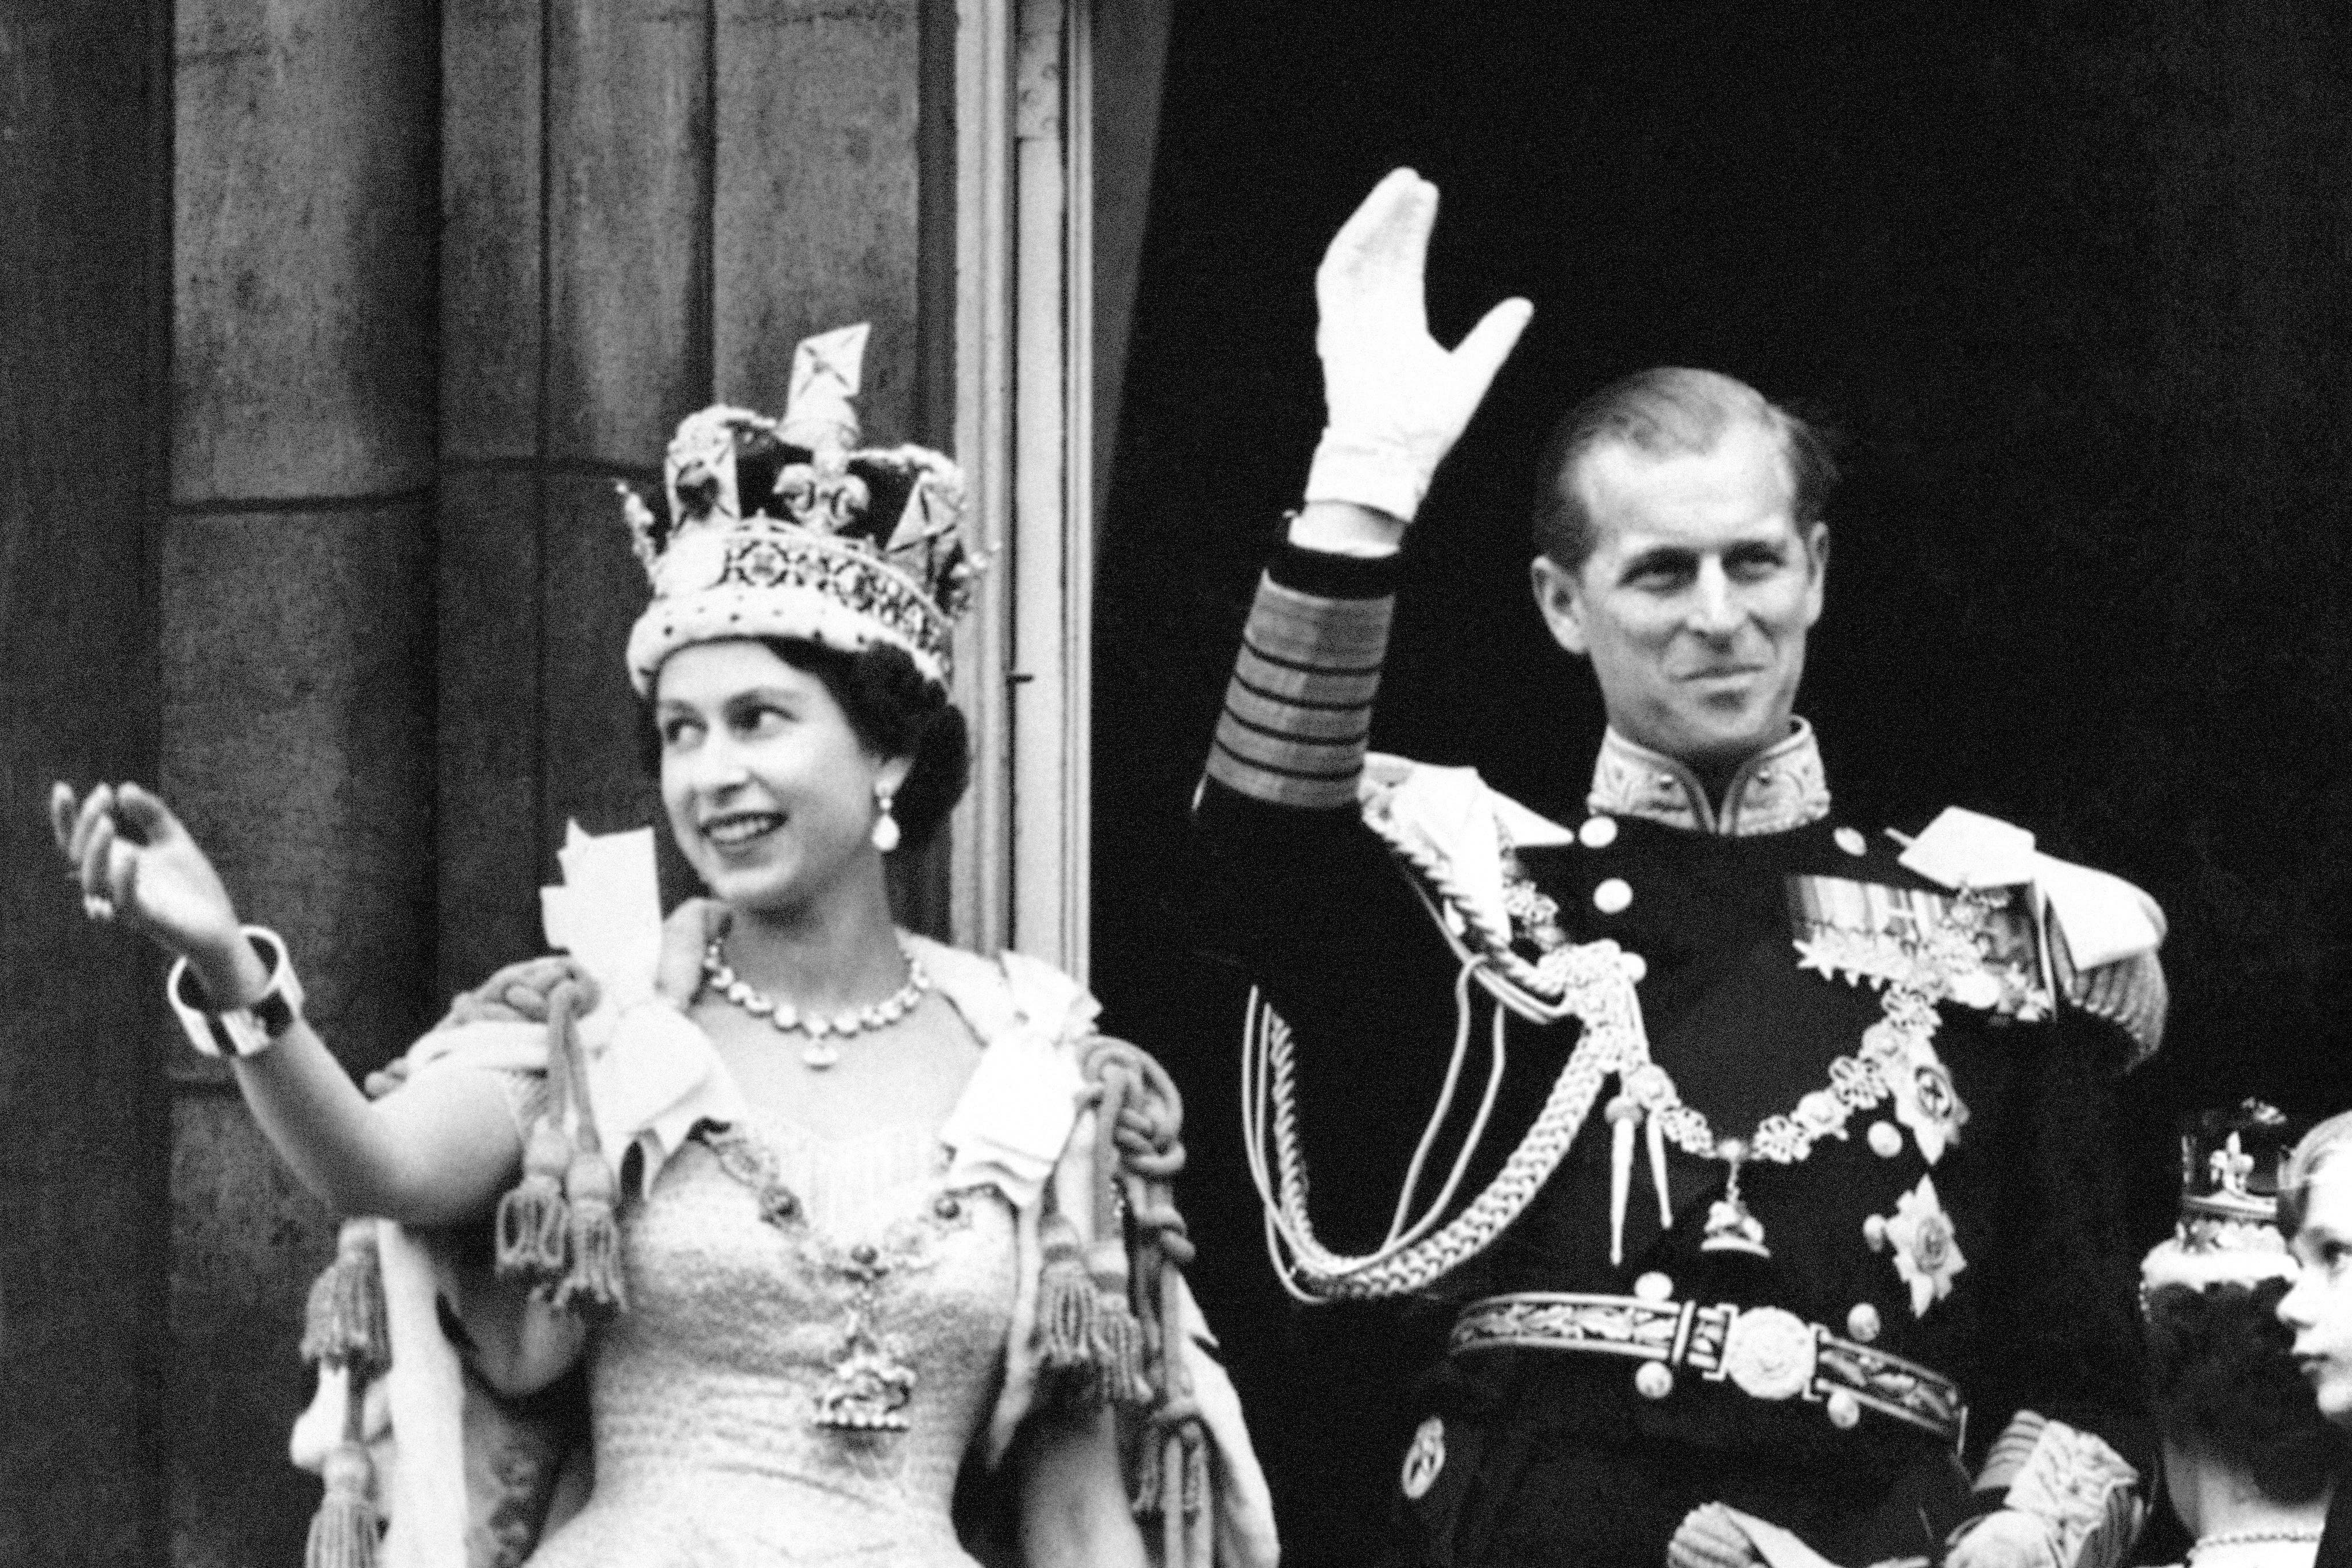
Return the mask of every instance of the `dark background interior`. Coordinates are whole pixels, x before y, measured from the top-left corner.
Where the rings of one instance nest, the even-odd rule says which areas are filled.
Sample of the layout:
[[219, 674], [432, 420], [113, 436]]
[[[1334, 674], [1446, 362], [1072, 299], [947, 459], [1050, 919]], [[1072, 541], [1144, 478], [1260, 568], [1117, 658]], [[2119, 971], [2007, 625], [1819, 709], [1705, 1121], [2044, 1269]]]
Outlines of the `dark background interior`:
[[1198, 1278], [1276, 1461], [1319, 1419], [1314, 1389], [1291, 1385], [1265, 1326], [1290, 1309], [1270, 1281], [1239, 1156], [1234, 1066], [1244, 983], [1197, 956], [1186, 938], [1184, 816], [1257, 570], [1297, 495], [1321, 413], [1310, 278], [1327, 236], [1386, 168], [1410, 162], [1444, 193], [1428, 273], [1432, 326], [1449, 343], [1507, 294], [1533, 298], [1537, 318], [1415, 528], [1374, 746], [1442, 762], [1474, 762], [1500, 788], [1534, 800], [1578, 800], [1602, 719], [1588, 676], [1549, 643], [1526, 599], [1526, 500], [1540, 436], [1569, 402], [1615, 375], [1654, 362], [1720, 368], [1846, 433], [1847, 483], [1832, 508], [1834, 560], [1804, 695], [1846, 814], [1908, 828], [1957, 803], [2030, 825], [2048, 850], [2118, 871], [2156, 894], [2171, 915], [2172, 1035], [2126, 1093], [2136, 1222], [2151, 1240], [2170, 1223], [2172, 1127], [2184, 1111], [2257, 1093], [2312, 1112], [2352, 1102], [2342, 1063], [2352, 802], [2346, 778], [2346, 277], [2352, 266], [2352, 14], [2327, 0], [2039, 4], [1975, 0], [1607, 0], [1557, 6], [1275, 5], [1220, 0], [1178, 6], [1097, 595], [1094, 979], [1115, 1027], [1164, 1055], [1192, 1097], [1187, 1206], [1205, 1243]]

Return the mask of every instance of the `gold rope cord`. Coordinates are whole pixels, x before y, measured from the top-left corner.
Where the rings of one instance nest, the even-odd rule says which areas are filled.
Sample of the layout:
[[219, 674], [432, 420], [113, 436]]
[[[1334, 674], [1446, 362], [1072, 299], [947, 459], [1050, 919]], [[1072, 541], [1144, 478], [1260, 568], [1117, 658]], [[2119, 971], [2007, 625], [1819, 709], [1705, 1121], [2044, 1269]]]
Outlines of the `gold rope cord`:
[[[1649, 1061], [1646, 1038], [1634, 985], [1643, 963], [1610, 940], [1554, 949], [1534, 965], [1511, 949], [1507, 933], [1496, 931], [1461, 899], [1443, 862], [1411, 845], [1390, 841], [1465, 967], [1456, 1006], [1463, 1009], [1446, 1099], [1468, 1034], [1466, 981], [1475, 976], [1496, 996], [1495, 1045], [1500, 1052], [1507, 1001], [1516, 1011], [1533, 1000], [1549, 1021], [1574, 1016], [1583, 1031], [1537, 1118], [1487, 1187], [1450, 1222], [1423, 1235], [1454, 1191], [1451, 1182], [1421, 1227], [1403, 1227], [1412, 1186], [1402, 1196], [1391, 1240], [1370, 1253], [1350, 1256], [1332, 1252], [1317, 1239], [1308, 1209], [1308, 1176], [1297, 1130], [1294, 1040], [1289, 1026], [1253, 989], [1243, 1051], [1245, 1151], [1265, 1216], [1269, 1253], [1286, 1289], [1302, 1301], [1391, 1297], [1424, 1290], [1477, 1255], [1521, 1213], [1571, 1146], [1610, 1073], [1623, 1075]], [[1454, 1170], [1458, 1180], [1484, 1125], [1484, 1110]], [[1447, 909], [1460, 915], [1466, 929], [1459, 937], [1442, 917]]]

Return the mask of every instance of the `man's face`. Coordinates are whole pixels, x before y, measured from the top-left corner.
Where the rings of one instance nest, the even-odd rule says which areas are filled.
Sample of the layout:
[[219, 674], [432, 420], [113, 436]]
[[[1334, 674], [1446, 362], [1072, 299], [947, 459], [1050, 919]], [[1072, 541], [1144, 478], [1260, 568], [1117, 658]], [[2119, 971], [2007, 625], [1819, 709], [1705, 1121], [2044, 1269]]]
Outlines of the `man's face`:
[[2321, 1415], [2338, 1426], [2352, 1426], [2352, 1148], [2343, 1148], [2322, 1159], [2311, 1178], [2302, 1224], [2291, 1245], [2300, 1268], [2294, 1285], [2276, 1308], [2281, 1322], [2294, 1332], [2293, 1353], [2299, 1367], [2313, 1385]]
[[1793, 517], [1793, 482], [1779, 443], [1769, 430], [1741, 422], [1704, 453], [1653, 457], [1618, 443], [1589, 452], [1577, 476], [1594, 526], [1595, 549], [1576, 572], [1540, 556], [1532, 568], [1537, 601], [1555, 639], [1568, 651], [1591, 659], [1612, 726], [1627, 738], [1704, 772], [1727, 768], [1786, 736], [1803, 666], [1806, 633], [1822, 612], [1828, 544], [1823, 524], [1801, 532]]

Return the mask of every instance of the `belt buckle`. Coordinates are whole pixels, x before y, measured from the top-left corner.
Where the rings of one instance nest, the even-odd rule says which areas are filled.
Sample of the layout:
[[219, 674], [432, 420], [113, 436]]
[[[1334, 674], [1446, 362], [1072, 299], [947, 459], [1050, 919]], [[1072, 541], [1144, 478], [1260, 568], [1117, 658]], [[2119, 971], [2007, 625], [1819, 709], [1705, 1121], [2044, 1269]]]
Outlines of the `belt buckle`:
[[1777, 1401], [1811, 1394], [1818, 1360], [1817, 1329], [1793, 1313], [1775, 1306], [1740, 1309], [1726, 1330], [1718, 1374], [1754, 1398]]

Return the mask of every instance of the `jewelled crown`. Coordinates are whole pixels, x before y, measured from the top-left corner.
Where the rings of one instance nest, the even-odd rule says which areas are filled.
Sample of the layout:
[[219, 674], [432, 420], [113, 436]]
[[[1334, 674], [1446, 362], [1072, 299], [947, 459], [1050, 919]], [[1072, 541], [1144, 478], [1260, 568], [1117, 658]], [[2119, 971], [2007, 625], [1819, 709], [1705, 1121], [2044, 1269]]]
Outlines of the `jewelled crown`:
[[2286, 1243], [2276, 1224], [2279, 1171], [2300, 1129], [2277, 1109], [2251, 1098], [2237, 1107], [2203, 1112], [2185, 1124], [2180, 1135], [2182, 1193], [2175, 1234], [2148, 1253], [2142, 1268], [2144, 1290], [2169, 1283], [2202, 1287], [2223, 1283], [2249, 1284], [2294, 1271]]
[[796, 347], [786, 412], [781, 419], [717, 404], [682, 420], [665, 456], [666, 521], [631, 487], [620, 485], [625, 516], [655, 595], [628, 639], [627, 662], [635, 688], [646, 694], [661, 662], [681, 646], [724, 638], [773, 636], [806, 639], [851, 653], [882, 641], [905, 649], [926, 677], [945, 685], [950, 672], [951, 623], [967, 609], [980, 562], [963, 542], [963, 477], [951, 460], [922, 447], [856, 448], [861, 428], [854, 406], [869, 327], [859, 324], [805, 340]]

